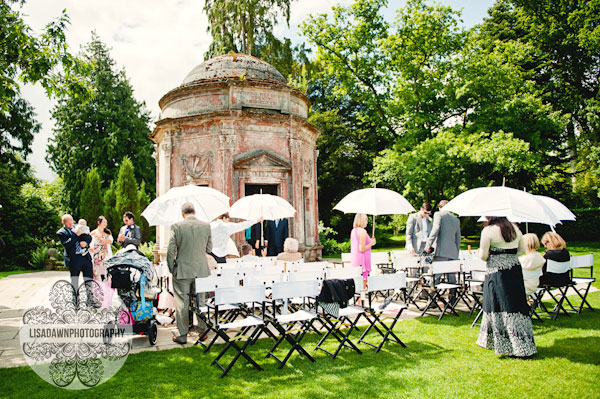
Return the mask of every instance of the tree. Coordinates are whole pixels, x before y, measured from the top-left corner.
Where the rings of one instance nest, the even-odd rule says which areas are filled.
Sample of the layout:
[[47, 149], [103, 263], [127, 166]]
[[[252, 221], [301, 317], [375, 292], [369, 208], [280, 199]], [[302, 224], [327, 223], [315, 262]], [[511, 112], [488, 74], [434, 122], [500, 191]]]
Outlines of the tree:
[[213, 40], [205, 58], [209, 58], [222, 54], [230, 52], [242, 53], [257, 56], [256, 47], [257, 43], [267, 43], [268, 36], [272, 34], [273, 27], [276, 23], [281, 12], [289, 26], [290, 12], [290, 0], [247, 0], [243, 1], [233, 0], [206, 0], [204, 10], [208, 16], [209, 24], [206, 30], [211, 33]]
[[119, 163], [124, 156], [130, 155], [134, 169], [134, 181], [153, 182], [148, 188], [152, 193], [155, 179], [155, 162], [152, 156], [154, 145], [149, 137], [149, 114], [143, 103], [138, 102], [133, 96], [133, 90], [123, 70], [117, 71], [108, 49], [94, 33], [92, 39], [80, 56], [93, 66], [90, 70], [77, 76], [90, 86], [93, 94], [91, 100], [83, 102], [71, 95], [62, 96], [51, 114], [55, 120], [55, 136], [50, 140], [46, 158], [53, 170], [63, 178], [67, 194], [67, 205], [74, 213], [78, 213], [81, 190], [84, 184], [86, 171], [96, 167], [104, 190], [115, 177], [119, 169]]
[[80, 211], [79, 216], [87, 220], [89, 226], [94, 226], [98, 216], [103, 215], [103, 206], [102, 183], [96, 168], [92, 168], [87, 174], [81, 195], [80, 205], [79, 207]]
[[119, 214], [116, 207], [116, 194], [115, 181], [113, 180], [110, 185], [105, 191], [103, 199], [104, 209], [103, 215], [107, 218], [108, 226], [112, 233], [113, 238], [117, 239], [118, 230], [121, 224], [121, 218], [122, 214]]
[[133, 212], [137, 219], [139, 216], [138, 187], [135, 178], [133, 165], [131, 160], [127, 156], [123, 158], [118, 174], [117, 180], [115, 185], [116, 209], [118, 215], [121, 216], [128, 211]]

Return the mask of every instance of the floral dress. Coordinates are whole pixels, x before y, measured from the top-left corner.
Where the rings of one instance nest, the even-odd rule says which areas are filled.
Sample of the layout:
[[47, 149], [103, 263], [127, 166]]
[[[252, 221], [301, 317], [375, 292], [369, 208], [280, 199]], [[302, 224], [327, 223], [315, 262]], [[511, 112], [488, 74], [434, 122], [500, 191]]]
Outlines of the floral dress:
[[[106, 276], [106, 269], [104, 265], [104, 261], [109, 257], [109, 244], [104, 244], [99, 241], [96, 237], [93, 237], [91, 247], [93, 254], [93, 279], [99, 281], [103, 278], [101, 276]], [[109, 239], [113, 237], [109, 235], [101, 234], [103, 239]]]

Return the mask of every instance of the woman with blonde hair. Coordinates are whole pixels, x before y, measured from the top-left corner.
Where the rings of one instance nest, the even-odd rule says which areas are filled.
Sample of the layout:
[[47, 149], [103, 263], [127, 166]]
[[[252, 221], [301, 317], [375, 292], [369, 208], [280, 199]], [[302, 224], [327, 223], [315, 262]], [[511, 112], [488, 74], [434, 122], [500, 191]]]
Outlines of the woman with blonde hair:
[[[570, 261], [570, 254], [568, 250], [566, 250], [566, 242], [560, 235], [554, 232], [546, 232], [542, 237], [541, 242], [547, 249], [543, 256], [547, 260], [552, 260], [558, 262], [566, 262]], [[562, 273], [554, 273], [546, 271], [546, 265], [543, 266], [543, 274], [540, 278], [540, 286], [562, 287], [571, 284], [571, 280], [569, 275], [569, 271]]]
[[539, 249], [540, 245], [537, 235], [532, 233], [527, 233], [523, 237], [527, 253], [519, 257], [522, 268], [526, 296], [528, 296], [535, 292], [539, 284], [539, 278], [542, 274], [541, 270], [546, 261], [542, 255], [537, 250]]
[[365, 288], [368, 276], [371, 270], [371, 249], [376, 243], [375, 237], [370, 238], [365, 228], [368, 223], [368, 218], [366, 214], [359, 213], [355, 215], [353, 226], [353, 230], [351, 232], [351, 265], [357, 267], [361, 267]]

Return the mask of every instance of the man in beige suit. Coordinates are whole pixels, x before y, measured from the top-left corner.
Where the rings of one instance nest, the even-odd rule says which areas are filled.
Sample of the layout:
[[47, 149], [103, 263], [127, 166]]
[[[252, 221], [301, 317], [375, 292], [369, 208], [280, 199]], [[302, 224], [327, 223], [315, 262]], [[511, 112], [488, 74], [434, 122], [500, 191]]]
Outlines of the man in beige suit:
[[[169, 269], [173, 276], [173, 285], [176, 308], [176, 320], [179, 333], [179, 337], [173, 337], [173, 341], [182, 344], [186, 344], [189, 327], [189, 294], [196, 277], [206, 277], [210, 275], [206, 254], [212, 251], [211, 231], [210, 225], [196, 218], [193, 204], [185, 203], [182, 207], [182, 213], [184, 220], [171, 226], [172, 234], [168, 247], [167, 262]], [[203, 337], [207, 330], [205, 323], [199, 319], [200, 326], [199, 339]]]

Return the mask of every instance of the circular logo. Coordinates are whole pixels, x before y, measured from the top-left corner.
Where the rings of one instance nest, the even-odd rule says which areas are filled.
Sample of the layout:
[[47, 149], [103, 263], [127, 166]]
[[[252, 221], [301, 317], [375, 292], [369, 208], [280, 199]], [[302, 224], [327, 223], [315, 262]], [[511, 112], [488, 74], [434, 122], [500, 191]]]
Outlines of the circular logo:
[[40, 290], [29, 302], [29, 307], [24, 310], [19, 336], [22, 350], [28, 363], [41, 378], [55, 386], [74, 390], [91, 388], [105, 382], [117, 373], [125, 361], [131, 348], [131, 340], [133, 333], [131, 313], [108, 283], [89, 280], [76, 289], [69, 281], [60, 280]]

